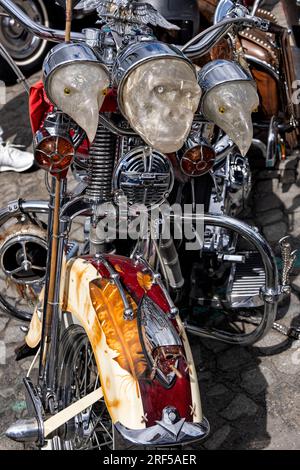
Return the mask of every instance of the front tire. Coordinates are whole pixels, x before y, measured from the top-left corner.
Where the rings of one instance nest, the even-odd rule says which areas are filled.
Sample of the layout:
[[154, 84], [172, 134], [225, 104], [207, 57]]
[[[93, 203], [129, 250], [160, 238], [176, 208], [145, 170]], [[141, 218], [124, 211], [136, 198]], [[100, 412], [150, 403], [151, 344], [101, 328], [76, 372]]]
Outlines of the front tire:
[[[63, 333], [60, 340], [58, 382], [57, 396], [59, 405], [59, 411], [93, 391], [100, 386], [100, 381], [96, 363], [90, 342], [83, 328], [78, 325], [70, 325]], [[47, 444], [51, 449], [74, 450], [111, 450], [114, 446], [113, 426], [110, 416], [103, 398], [91, 407], [70, 420], [58, 430], [58, 434]]]

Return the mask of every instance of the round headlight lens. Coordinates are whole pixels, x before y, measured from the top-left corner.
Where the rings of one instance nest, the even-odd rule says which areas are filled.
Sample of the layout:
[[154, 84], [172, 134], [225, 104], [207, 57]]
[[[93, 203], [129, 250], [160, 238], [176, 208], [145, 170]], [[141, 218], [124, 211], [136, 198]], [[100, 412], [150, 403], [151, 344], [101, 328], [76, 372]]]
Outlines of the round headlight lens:
[[190, 131], [194, 116], [199, 104], [201, 93], [195, 74], [189, 64], [180, 59], [164, 58], [145, 62], [131, 71], [125, 81], [122, 96], [118, 98], [121, 100], [123, 111], [131, 126], [144, 140], [150, 146], [164, 153], [171, 153], [181, 149]]

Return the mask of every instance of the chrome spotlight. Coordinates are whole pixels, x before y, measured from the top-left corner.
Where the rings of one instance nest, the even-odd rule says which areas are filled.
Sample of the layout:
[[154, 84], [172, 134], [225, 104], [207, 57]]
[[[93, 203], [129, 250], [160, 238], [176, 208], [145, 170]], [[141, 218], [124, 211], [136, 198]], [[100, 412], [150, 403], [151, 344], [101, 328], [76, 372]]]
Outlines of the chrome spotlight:
[[246, 72], [238, 63], [226, 60], [217, 60], [209, 63], [202, 68], [198, 75], [199, 84], [203, 92], [201, 103], [201, 111], [205, 118], [213, 122], [225, 132], [229, 137], [238, 147], [244, 156], [249, 149], [252, 142], [253, 134], [253, 128], [251, 116], [252, 112], [256, 110], [259, 104], [259, 99], [256, 88], [256, 84], [251, 75]]
[[46, 93], [51, 102], [66, 114], [72, 118], [81, 128], [85, 130], [90, 141], [94, 140], [98, 124], [99, 112], [105, 98], [106, 90], [110, 82], [109, 73], [106, 67], [98, 58], [90, 47], [85, 44], [67, 44], [63, 43], [56, 46], [51, 50], [44, 61], [43, 70], [43, 78]]

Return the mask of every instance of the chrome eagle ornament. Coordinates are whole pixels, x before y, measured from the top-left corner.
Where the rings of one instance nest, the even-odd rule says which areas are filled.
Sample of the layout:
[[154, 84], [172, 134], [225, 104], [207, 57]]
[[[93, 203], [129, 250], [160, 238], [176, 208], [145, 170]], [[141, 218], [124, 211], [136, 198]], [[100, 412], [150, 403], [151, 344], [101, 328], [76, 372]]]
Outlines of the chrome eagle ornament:
[[100, 20], [116, 25], [127, 24], [143, 26], [149, 25], [154, 26], [159, 26], [165, 29], [172, 30], [179, 30], [180, 28], [166, 20], [153, 6], [148, 3], [144, 3], [130, 0], [81, 0], [75, 9], [82, 9], [88, 11], [96, 10]]

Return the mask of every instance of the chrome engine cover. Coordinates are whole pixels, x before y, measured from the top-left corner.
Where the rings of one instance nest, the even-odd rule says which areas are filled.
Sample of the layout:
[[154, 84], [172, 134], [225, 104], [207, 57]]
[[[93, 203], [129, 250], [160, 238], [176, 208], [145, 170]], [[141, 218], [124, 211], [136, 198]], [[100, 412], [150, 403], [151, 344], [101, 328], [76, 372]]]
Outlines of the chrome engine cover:
[[[214, 185], [211, 196], [209, 206], [209, 212], [215, 214], [227, 215], [235, 218], [242, 210], [251, 190], [252, 177], [250, 168], [248, 158], [232, 152], [227, 157], [214, 173]], [[227, 230], [217, 226], [206, 226], [204, 248], [208, 251], [214, 251], [221, 252], [228, 249], [232, 242], [231, 237]]]
[[45, 278], [47, 254], [48, 247], [46, 230], [40, 228], [29, 223], [11, 225], [11, 227], [3, 233], [0, 243], [0, 269], [5, 275], [9, 279], [14, 283], [20, 285], [34, 286], [39, 283], [43, 283]]
[[132, 150], [120, 159], [115, 168], [113, 180], [113, 187], [114, 191], [121, 190], [130, 205], [137, 204], [143, 204], [149, 209], [161, 204], [165, 201], [173, 187], [174, 181], [174, 175], [172, 165], [169, 159], [163, 154], [148, 147], [141, 146]]
[[230, 202], [230, 211], [233, 216], [240, 212], [243, 209], [245, 201], [248, 199], [251, 189], [252, 183], [252, 177], [248, 159], [247, 157], [244, 157], [239, 154], [233, 154], [230, 159], [230, 162], [228, 170], [228, 195]]

